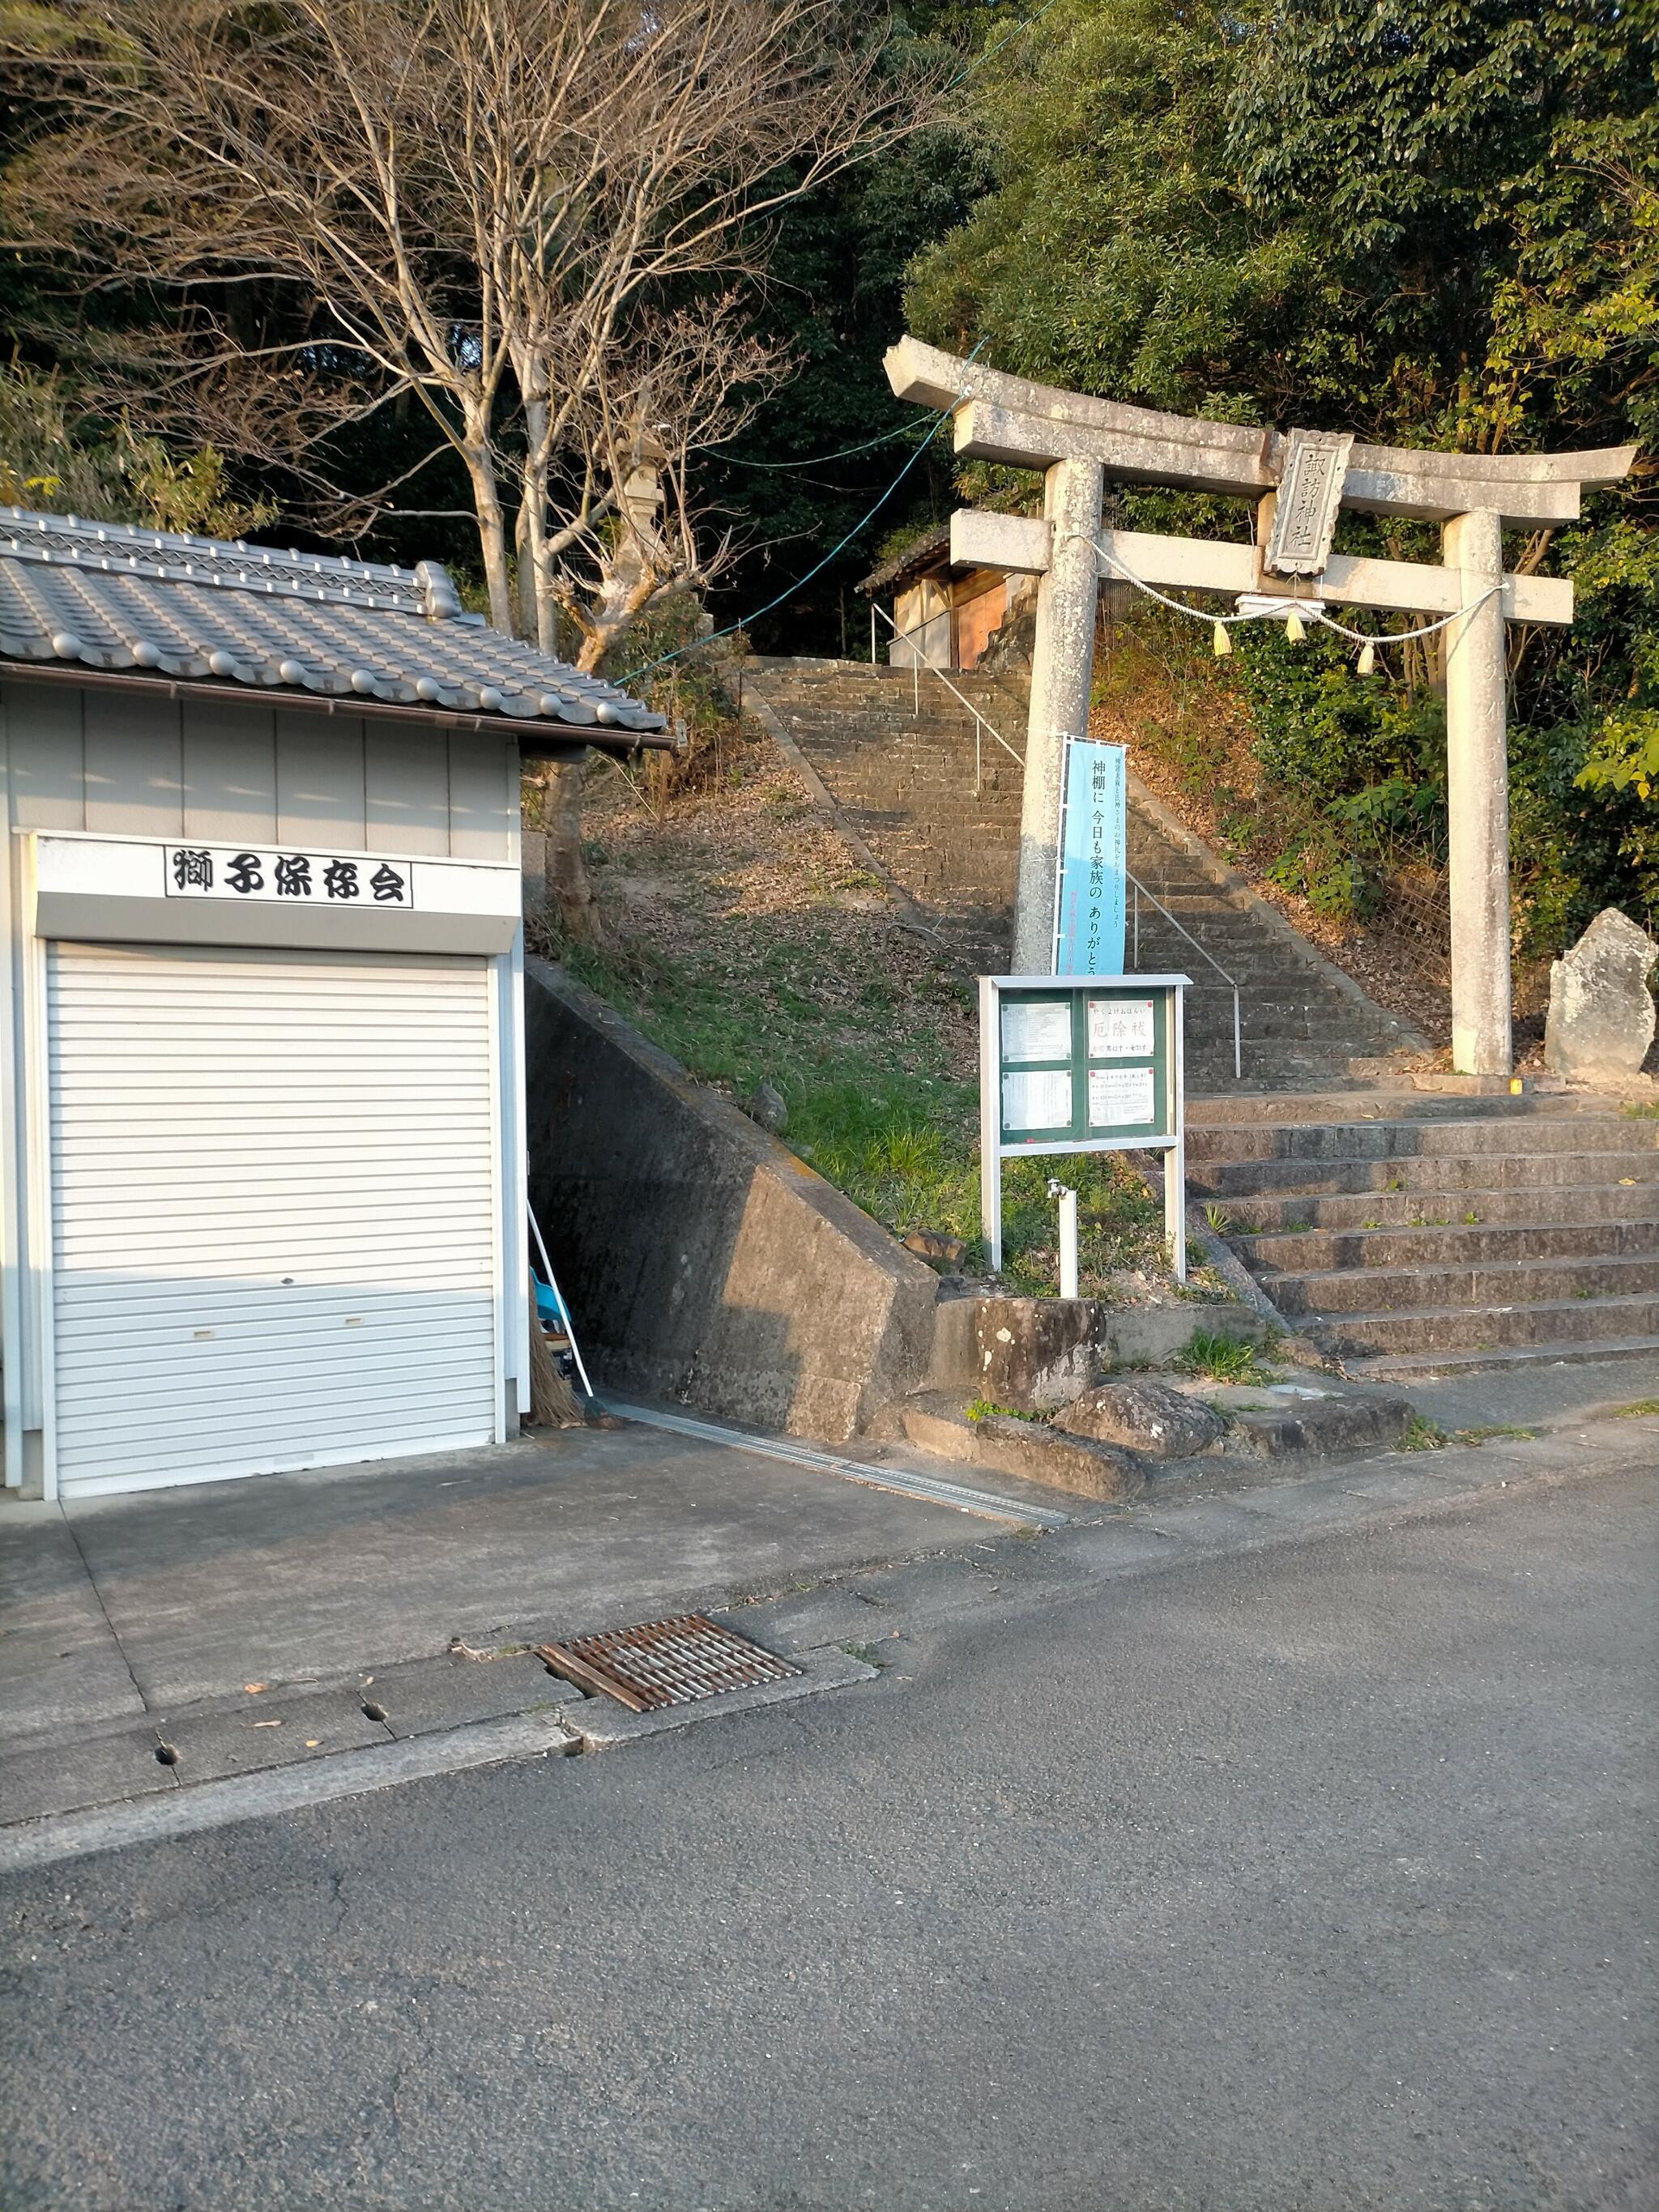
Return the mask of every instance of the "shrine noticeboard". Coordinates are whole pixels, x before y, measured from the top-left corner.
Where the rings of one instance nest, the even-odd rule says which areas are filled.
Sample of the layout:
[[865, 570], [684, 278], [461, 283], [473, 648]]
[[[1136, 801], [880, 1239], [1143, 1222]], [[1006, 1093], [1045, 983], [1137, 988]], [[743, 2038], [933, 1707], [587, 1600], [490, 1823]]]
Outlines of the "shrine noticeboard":
[[983, 1229], [994, 1271], [1001, 1265], [1001, 1167], [1010, 1157], [1160, 1149], [1165, 1155], [1166, 1224], [1178, 1279], [1185, 1279], [1182, 1022], [1186, 975], [1062, 975], [981, 978], [981, 1135]]

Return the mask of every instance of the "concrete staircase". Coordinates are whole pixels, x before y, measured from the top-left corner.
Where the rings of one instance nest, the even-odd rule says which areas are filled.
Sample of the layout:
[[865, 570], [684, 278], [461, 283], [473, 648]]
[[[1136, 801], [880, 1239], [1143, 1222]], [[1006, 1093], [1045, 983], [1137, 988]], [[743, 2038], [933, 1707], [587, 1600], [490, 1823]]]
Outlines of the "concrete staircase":
[[[981, 733], [976, 793], [974, 717], [934, 675], [848, 662], [769, 659], [745, 663], [745, 692], [757, 693], [882, 866], [923, 908], [980, 939], [979, 957], [1006, 961], [1017, 869], [1023, 772], [1018, 759]], [[1354, 1080], [1349, 1063], [1419, 1042], [1329, 964], [1272, 909], [1243, 892], [1212, 854], [1165, 819], [1147, 796], [1131, 789], [1129, 870], [1143, 888], [1125, 962], [1132, 970], [1190, 975], [1186, 1032], [1188, 1088], [1194, 1094], [1236, 1089], [1233, 988], [1238, 987], [1243, 1085], [1255, 1090], [1331, 1089]], [[949, 680], [1021, 755], [1025, 743], [1024, 704], [998, 678], [953, 671]]]
[[[1007, 931], [1014, 897], [1023, 774], [1020, 760], [986, 734], [981, 738], [979, 787], [975, 792], [975, 726], [973, 716], [932, 673], [833, 660], [753, 659], [744, 664], [745, 696], [758, 692], [879, 862], [919, 905], [975, 928]], [[950, 681], [1022, 756], [1024, 714], [1016, 698], [993, 677], [952, 671]]]
[[1188, 1187], [1293, 1328], [1315, 1337], [1353, 1376], [1400, 1379], [1532, 1363], [1612, 1358], [1659, 1352], [1659, 1124], [1589, 1102], [1549, 1096], [1466, 1099], [1385, 1091], [1358, 1097], [1210, 1100], [1195, 1105], [1188, 1129]]

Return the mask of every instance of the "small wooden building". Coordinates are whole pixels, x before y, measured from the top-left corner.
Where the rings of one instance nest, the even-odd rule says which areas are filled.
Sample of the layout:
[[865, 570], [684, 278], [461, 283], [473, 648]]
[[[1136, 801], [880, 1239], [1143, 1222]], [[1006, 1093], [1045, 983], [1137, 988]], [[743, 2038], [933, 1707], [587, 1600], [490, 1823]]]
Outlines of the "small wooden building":
[[928, 533], [861, 580], [858, 590], [873, 599], [891, 598], [893, 629], [879, 625], [888, 640], [890, 665], [899, 667], [926, 666], [945, 671], [973, 669], [1029, 586], [1029, 580], [999, 570], [959, 566], [951, 562], [949, 524]]
[[529, 1406], [519, 793], [521, 760], [664, 743], [662, 720], [613, 688], [501, 636], [464, 612], [447, 575], [0, 509], [0, 1207], [5, 1483], [32, 1496], [81, 1495], [358, 1462], [507, 1439]]

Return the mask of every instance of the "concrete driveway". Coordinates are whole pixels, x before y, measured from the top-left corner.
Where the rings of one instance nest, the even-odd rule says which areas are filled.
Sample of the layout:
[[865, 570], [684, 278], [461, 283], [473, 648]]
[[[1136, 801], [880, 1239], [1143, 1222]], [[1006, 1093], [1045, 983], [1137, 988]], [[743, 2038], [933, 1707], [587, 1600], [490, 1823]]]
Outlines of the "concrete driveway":
[[474, 1644], [578, 1632], [965, 1540], [961, 1512], [732, 1448], [631, 1424], [615, 1431], [565, 1431], [499, 1449], [317, 1474], [270, 1477], [53, 1506], [0, 1504], [0, 1745], [234, 1695], [250, 1680], [283, 1686], [441, 1652], [456, 1635]]

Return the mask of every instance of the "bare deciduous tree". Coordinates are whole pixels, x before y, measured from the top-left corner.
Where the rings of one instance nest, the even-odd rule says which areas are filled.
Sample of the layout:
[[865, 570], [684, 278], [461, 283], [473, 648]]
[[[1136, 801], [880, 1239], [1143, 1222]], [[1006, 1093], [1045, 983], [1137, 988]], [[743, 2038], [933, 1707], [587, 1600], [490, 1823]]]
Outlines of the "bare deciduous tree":
[[753, 336], [738, 299], [730, 295], [651, 319], [631, 335], [619, 331], [606, 349], [582, 404], [572, 411], [546, 491], [546, 552], [550, 592], [580, 636], [577, 665], [594, 668], [641, 615], [675, 592], [702, 590], [726, 566], [732, 551], [731, 531], [717, 532], [696, 499], [694, 479], [696, 458], [734, 439], [790, 367], [785, 354]]
[[[414, 394], [468, 476], [493, 621], [514, 628], [503, 479], [516, 472], [543, 643], [560, 595], [549, 493], [556, 471], [588, 454], [610, 392], [648, 380], [653, 328], [682, 356], [687, 295], [763, 265], [769, 215], [927, 120], [937, 102], [938, 71], [895, 66], [879, 32], [852, 44], [837, 0], [58, 0], [55, 43], [33, 21], [13, 65], [70, 95], [9, 178], [8, 215], [15, 238], [69, 258], [86, 289], [115, 282], [150, 286], [180, 311], [101, 361], [112, 390], [150, 423], [290, 465], [322, 493], [329, 433], [402, 392]], [[238, 303], [263, 286], [283, 300], [287, 324], [268, 338], [238, 315]], [[588, 526], [619, 512], [620, 486], [607, 483], [558, 524]], [[714, 434], [700, 380], [688, 385], [688, 431]], [[734, 376], [763, 362], [730, 343], [730, 309], [718, 315]], [[689, 453], [696, 439], [675, 424], [669, 449]]]
[[[12, 41], [12, 67], [65, 94], [7, 179], [12, 236], [58, 257], [84, 295], [106, 284], [145, 287], [176, 311], [88, 353], [108, 397], [142, 424], [288, 467], [340, 525], [352, 503], [329, 475], [330, 436], [399, 395], [412, 395], [469, 482], [492, 622], [552, 647], [559, 606], [576, 623], [588, 667], [655, 601], [708, 580], [729, 551], [696, 511], [695, 458], [733, 435], [786, 364], [746, 332], [736, 284], [761, 272], [777, 210], [934, 118], [944, 87], [938, 64], [896, 62], [884, 25], [853, 38], [839, 0], [60, 0]], [[589, 913], [577, 834], [558, 840], [559, 889], [574, 927]], [[521, 592], [514, 605], [506, 489], [516, 479]], [[359, 523], [387, 508], [421, 465], [354, 506]], [[574, 772], [553, 770], [555, 814], [576, 819]]]

